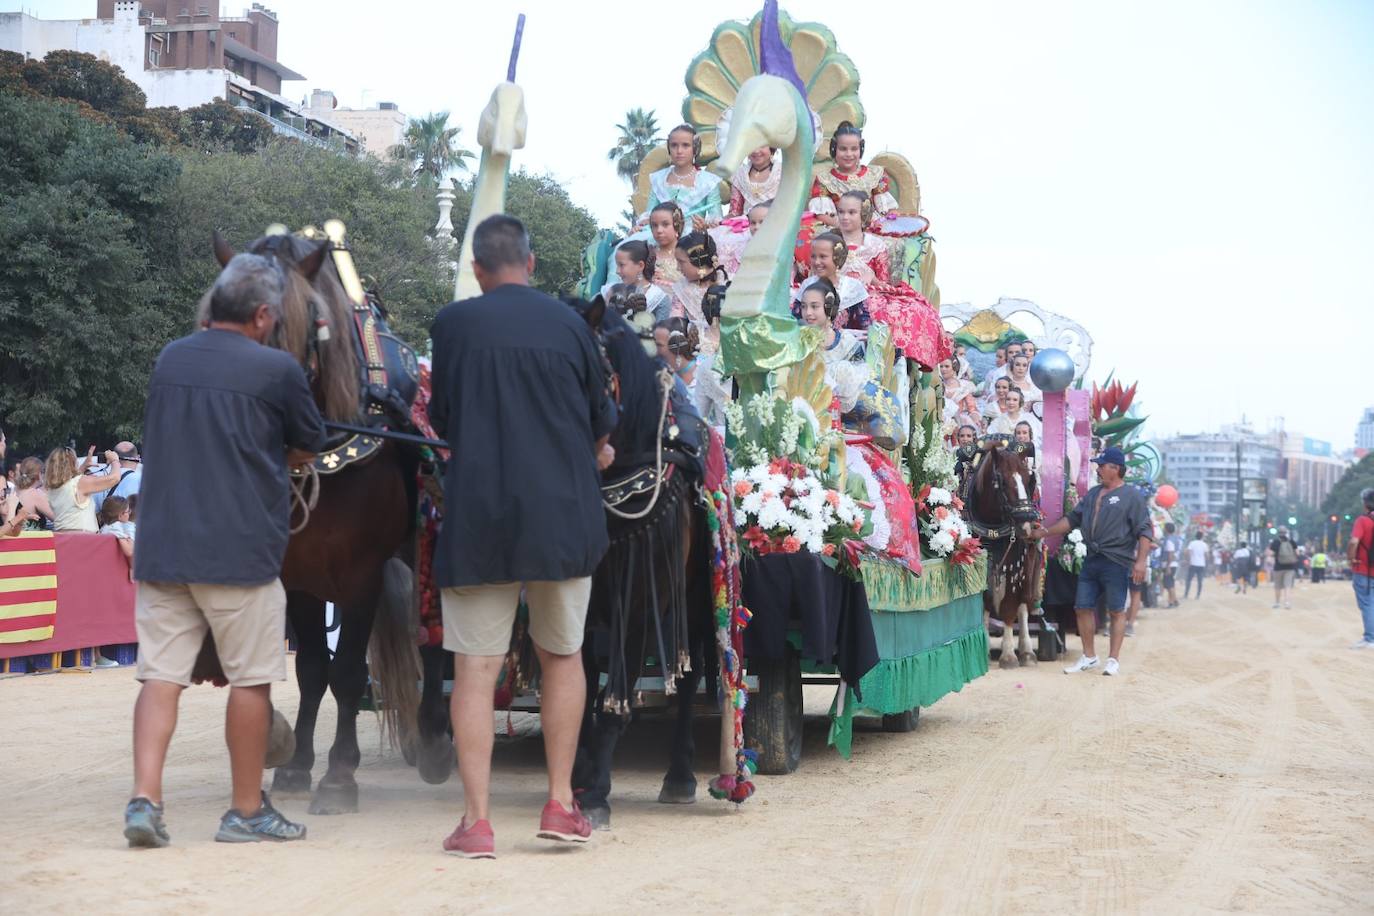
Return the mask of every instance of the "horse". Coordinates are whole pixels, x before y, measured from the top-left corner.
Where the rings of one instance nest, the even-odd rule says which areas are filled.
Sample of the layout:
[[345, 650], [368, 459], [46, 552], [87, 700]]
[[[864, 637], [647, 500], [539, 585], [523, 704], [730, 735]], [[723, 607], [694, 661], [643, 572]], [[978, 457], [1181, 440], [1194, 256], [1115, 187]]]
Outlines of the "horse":
[[610, 827], [611, 766], [616, 742], [630, 719], [634, 688], [649, 654], [659, 661], [667, 694], [676, 694], [676, 715], [668, 765], [657, 801], [667, 804], [691, 804], [695, 799], [693, 704], [701, 679], [715, 676], [709, 533], [699, 494], [709, 434], [689, 404], [674, 396], [674, 377], [662, 362], [649, 355], [653, 334], [632, 324], [599, 297], [593, 301], [569, 300], [596, 334], [607, 360], [620, 418], [610, 441], [617, 459], [602, 475], [610, 548], [595, 572], [583, 657], [589, 691], [573, 778], [583, 812], [600, 828]]
[[[287, 616], [298, 643], [295, 664], [300, 694], [293, 755], [275, 771], [271, 790], [282, 794], [309, 795], [315, 758], [313, 743], [318, 708], [328, 687], [338, 707], [336, 732], [325, 773], [311, 795], [309, 813], [327, 815], [358, 812], [358, 786], [354, 775], [361, 759], [355, 722], [371, 676], [385, 691], [384, 730], [421, 757], [421, 773], [453, 768], [453, 747], [448, 741], [416, 745], [419, 665], [416, 655], [411, 569], [400, 556], [412, 537], [418, 456], [386, 439], [352, 445], [346, 437], [293, 484], [292, 529], [280, 578], [287, 593]], [[246, 250], [275, 260], [285, 278], [281, 317], [268, 344], [291, 353], [304, 368], [317, 404], [326, 420], [347, 423], [363, 422], [363, 381], [353, 306], [334, 255], [344, 250], [333, 242], [274, 233], [255, 240]], [[325, 602], [333, 602], [339, 623], [339, 640], [332, 659], [326, 643]], [[234, 249], [216, 232], [213, 251], [222, 267], [235, 255]], [[201, 325], [209, 320], [209, 293], [198, 306]]]
[[[1042, 582], [1043, 556], [1039, 543], [1028, 538], [1032, 526], [1041, 520], [1041, 514], [1033, 499], [1036, 481], [1027, 461], [1027, 448], [1004, 445], [1002, 438], [986, 437], [965, 476], [963, 500], [968, 511], [968, 526], [981, 540], [989, 554], [987, 588], [984, 594], [985, 625], [993, 613], [1004, 623], [999, 666], [1005, 669], [1038, 664], [1028, 636], [1029, 610], [1038, 601]], [[1012, 650], [1013, 624], [1020, 622], [1015, 654]]]

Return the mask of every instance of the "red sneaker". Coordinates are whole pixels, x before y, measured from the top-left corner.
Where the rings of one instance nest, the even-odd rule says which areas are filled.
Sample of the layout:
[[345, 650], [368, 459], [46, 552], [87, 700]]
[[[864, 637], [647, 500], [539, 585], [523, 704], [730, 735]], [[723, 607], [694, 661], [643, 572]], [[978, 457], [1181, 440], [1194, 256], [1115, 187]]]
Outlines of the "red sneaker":
[[592, 832], [592, 823], [581, 813], [579, 804], [574, 801], [571, 811], [566, 810], [557, 800], [550, 799], [543, 808], [537, 837], [552, 840], [575, 843], [586, 843]]
[[480, 820], [469, 826], [464, 818], [451, 834], [443, 840], [443, 849], [446, 853], [471, 859], [487, 858], [494, 859], [494, 833], [488, 820]]

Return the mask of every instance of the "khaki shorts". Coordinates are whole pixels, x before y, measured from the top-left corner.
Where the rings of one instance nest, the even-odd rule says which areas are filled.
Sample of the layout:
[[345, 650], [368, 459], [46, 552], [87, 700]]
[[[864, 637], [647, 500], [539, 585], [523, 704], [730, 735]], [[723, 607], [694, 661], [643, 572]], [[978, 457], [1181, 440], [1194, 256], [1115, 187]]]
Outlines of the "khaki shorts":
[[[445, 649], [468, 656], [503, 656], [508, 652], [517, 611], [522, 583], [503, 583], [441, 589]], [[530, 612], [530, 636], [539, 648], [556, 655], [571, 655], [581, 650], [591, 590], [591, 577], [558, 581], [543, 581], [523, 583]]]
[[1295, 575], [1295, 570], [1288, 570], [1275, 570], [1273, 574], [1275, 587], [1279, 589], [1292, 589]]
[[279, 581], [248, 587], [222, 585], [138, 582], [135, 624], [139, 643], [137, 680], [158, 680], [189, 687], [193, 668], [207, 631], [212, 632], [224, 673], [231, 686], [256, 686], [286, 679], [285, 627], [286, 595]]

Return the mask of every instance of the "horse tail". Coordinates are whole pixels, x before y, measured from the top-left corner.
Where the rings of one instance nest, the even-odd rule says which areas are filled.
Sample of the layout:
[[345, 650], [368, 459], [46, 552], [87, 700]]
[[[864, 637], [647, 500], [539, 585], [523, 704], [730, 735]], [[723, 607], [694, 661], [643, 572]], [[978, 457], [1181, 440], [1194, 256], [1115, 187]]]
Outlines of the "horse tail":
[[411, 568], [394, 556], [384, 566], [382, 584], [369, 647], [369, 664], [374, 691], [380, 686], [382, 729], [394, 746], [405, 746], [415, 740], [418, 734], [419, 681], [421, 670], [416, 638], [417, 626]]

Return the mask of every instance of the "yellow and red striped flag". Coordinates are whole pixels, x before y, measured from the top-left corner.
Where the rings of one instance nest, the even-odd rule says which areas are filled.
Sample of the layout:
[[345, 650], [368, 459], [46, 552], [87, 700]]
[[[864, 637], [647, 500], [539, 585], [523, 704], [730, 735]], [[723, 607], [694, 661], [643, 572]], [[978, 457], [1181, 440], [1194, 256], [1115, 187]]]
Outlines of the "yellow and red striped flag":
[[25, 532], [17, 537], [0, 539], [0, 645], [49, 639], [53, 636], [57, 604], [57, 567], [54, 535], [50, 532]]

